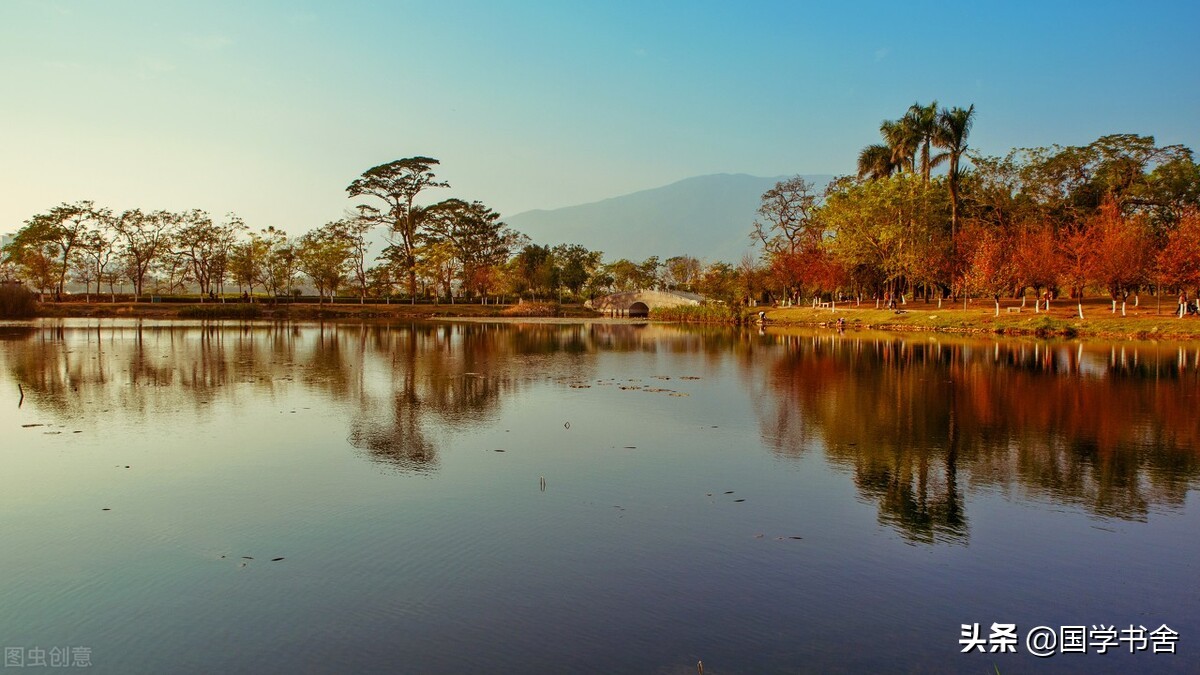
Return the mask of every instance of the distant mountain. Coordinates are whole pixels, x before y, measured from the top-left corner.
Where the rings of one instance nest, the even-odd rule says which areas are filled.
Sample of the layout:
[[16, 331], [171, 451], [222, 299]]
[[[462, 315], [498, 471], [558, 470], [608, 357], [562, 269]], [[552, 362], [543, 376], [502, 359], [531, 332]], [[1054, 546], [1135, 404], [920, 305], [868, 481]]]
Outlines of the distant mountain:
[[[786, 177], [760, 177], [743, 174], [713, 174], [685, 179], [672, 184], [590, 203], [550, 210], [532, 210], [506, 218], [506, 223], [540, 243], [578, 243], [590, 249], [603, 251], [607, 261], [623, 258], [640, 261], [654, 254], [664, 258], [685, 253], [709, 262], [720, 260], [735, 263], [751, 248], [749, 234], [764, 192]], [[833, 175], [804, 175], [821, 192]]]

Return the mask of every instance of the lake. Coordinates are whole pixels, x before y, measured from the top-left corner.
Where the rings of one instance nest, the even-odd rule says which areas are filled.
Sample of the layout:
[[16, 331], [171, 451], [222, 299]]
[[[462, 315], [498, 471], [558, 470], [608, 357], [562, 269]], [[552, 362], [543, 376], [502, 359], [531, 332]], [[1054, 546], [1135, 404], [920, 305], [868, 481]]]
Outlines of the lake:
[[[1200, 344], [971, 339], [946, 335], [694, 328], [622, 322], [463, 322], [384, 324], [161, 323], [113, 320], [47, 320], [0, 326], [0, 641], [9, 667], [55, 658], [88, 662], [94, 672], [696, 673], [699, 660], [707, 673], [878, 672], [1199, 672], [1200, 661]], [[1033, 656], [1026, 640], [1037, 627], [1049, 627], [1061, 641], [1047, 658]], [[991, 624], [1015, 624], [1015, 654]], [[1084, 653], [1073, 653], [1075, 626], [1085, 627]], [[970, 649], [974, 623], [984, 644]]]

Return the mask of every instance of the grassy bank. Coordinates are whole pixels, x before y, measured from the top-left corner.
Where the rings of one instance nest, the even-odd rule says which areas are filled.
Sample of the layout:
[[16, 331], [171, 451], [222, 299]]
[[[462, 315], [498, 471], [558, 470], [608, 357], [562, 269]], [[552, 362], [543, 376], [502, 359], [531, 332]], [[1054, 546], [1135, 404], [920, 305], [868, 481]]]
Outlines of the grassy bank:
[[856, 307], [851, 303], [837, 306], [835, 310], [805, 307], [767, 309], [767, 323], [777, 325], [828, 325], [843, 317], [849, 327], [869, 328], [878, 330], [909, 331], [923, 330], [944, 332], [1052, 336], [1085, 336], [1136, 339], [1200, 339], [1200, 319], [1193, 317], [1180, 319], [1169, 313], [1176, 306], [1173, 302], [1157, 313], [1153, 300], [1139, 307], [1127, 306], [1125, 317], [1111, 311], [1111, 304], [1098, 299], [1084, 302], [1084, 320], [1077, 317], [1074, 301], [1057, 301], [1048, 312], [1034, 313], [1031, 303], [1017, 311], [1020, 302], [1002, 303], [1000, 316], [995, 316], [992, 302], [975, 301], [964, 310], [961, 304], [952, 307], [946, 302], [940, 310], [935, 304], [910, 303], [899, 311], [875, 309], [874, 302]]

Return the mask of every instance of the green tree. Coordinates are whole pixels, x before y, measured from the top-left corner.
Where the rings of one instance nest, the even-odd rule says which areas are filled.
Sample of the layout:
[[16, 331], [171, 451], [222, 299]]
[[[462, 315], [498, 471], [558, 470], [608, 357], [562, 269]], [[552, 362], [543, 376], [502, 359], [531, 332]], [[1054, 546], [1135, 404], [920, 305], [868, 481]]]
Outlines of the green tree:
[[247, 289], [252, 302], [254, 297], [254, 287], [262, 283], [266, 262], [270, 252], [270, 242], [260, 234], [251, 232], [246, 239], [235, 243], [230, 253], [229, 270], [233, 281], [241, 288]]
[[16, 269], [19, 276], [39, 290], [44, 299], [48, 289], [53, 288], [59, 276], [60, 266], [57, 247], [49, 238], [45, 231], [50, 225], [49, 221], [44, 221], [35, 216], [29, 221], [25, 227], [18, 231], [11, 242], [4, 248], [4, 254], [7, 264]]
[[327, 295], [332, 303], [338, 289], [346, 280], [350, 255], [349, 245], [341, 232], [341, 225], [336, 222], [331, 222], [304, 235], [300, 238], [296, 257], [299, 269], [309, 277], [317, 291], [320, 301]]
[[906, 129], [905, 135], [910, 143], [914, 143], [919, 151], [920, 163], [920, 172], [924, 185], [930, 182], [931, 169], [939, 163], [944, 158], [931, 155], [931, 150], [939, 125], [939, 117], [937, 100], [927, 105], [913, 103], [899, 123]]
[[559, 283], [554, 257], [552, 249], [547, 246], [528, 244], [513, 258], [512, 265], [517, 293], [529, 291], [535, 300], [538, 296], [547, 297], [553, 294]]
[[432, 168], [441, 163], [433, 158], [418, 156], [398, 160], [369, 169], [347, 187], [350, 198], [365, 196], [375, 198], [383, 203], [383, 208], [361, 204], [359, 211], [363, 218], [387, 228], [391, 246], [395, 248], [389, 259], [400, 265], [408, 279], [409, 296], [415, 298], [418, 237], [432, 220], [432, 213], [413, 202], [423, 190], [450, 186], [446, 182], [437, 180]]
[[496, 270], [506, 262], [520, 240], [520, 235], [501, 221], [500, 214], [479, 201], [467, 202], [455, 198], [438, 203], [435, 217], [431, 223], [430, 237], [448, 243], [457, 263], [457, 273], [464, 290], [477, 295], [485, 303], [489, 293], [496, 285]]
[[553, 253], [559, 267], [559, 277], [562, 285], [577, 297], [600, 266], [602, 258], [602, 253], [598, 251], [590, 251], [586, 248], [577, 244], [560, 244], [554, 248]]
[[269, 294], [276, 298], [281, 295], [290, 294], [295, 281], [299, 264], [297, 245], [282, 231], [271, 226], [261, 231], [261, 239], [267, 246], [267, 252], [263, 260], [260, 282]]
[[[82, 201], [74, 203], [64, 203], [51, 209], [47, 213], [34, 215], [17, 234], [13, 242], [13, 250], [20, 252], [18, 258], [27, 265], [32, 264], [41, 272], [52, 273], [55, 277], [52, 284], [56, 293], [61, 296], [65, 289], [66, 276], [73, 265], [73, 256], [78, 253], [77, 246], [83, 236], [91, 229], [97, 226], [102, 216], [101, 212], [92, 201]], [[56, 260], [51, 264], [36, 259], [47, 253], [46, 246], [54, 248]]]
[[859, 153], [857, 165], [859, 179], [867, 178], [872, 179], [890, 176], [900, 168], [894, 161], [894, 152], [889, 146], [882, 144], [874, 144], [866, 147]]

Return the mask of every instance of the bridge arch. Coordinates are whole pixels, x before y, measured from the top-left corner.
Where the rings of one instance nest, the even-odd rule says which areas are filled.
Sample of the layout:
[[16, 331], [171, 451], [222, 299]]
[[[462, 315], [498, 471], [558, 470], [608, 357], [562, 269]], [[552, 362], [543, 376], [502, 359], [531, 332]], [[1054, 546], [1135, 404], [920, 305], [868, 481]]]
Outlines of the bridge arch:
[[617, 293], [589, 300], [585, 306], [613, 317], [648, 317], [651, 310], [664, 307], [699, 306], [705, 301], [705, 297], [692, 293], [677, 291], [641, 290]]

